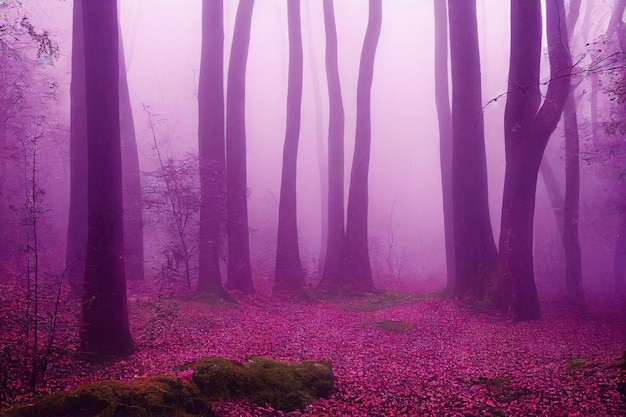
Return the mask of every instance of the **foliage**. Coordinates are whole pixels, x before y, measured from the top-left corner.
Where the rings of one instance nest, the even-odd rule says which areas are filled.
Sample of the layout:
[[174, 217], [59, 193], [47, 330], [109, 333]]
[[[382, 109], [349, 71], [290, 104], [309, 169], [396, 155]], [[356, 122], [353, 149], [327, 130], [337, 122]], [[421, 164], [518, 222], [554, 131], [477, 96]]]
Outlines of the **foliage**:
[[157, 139], [156, 128], [159, 122], [158, 115], [153, 114], [147, 105], [143, 109], [147, 113], [158, 165], [156, 170], [144, 174], [144, 181], [145, 209], [150, 213], [150, 217], [154, 219], [155, 225], [162, 233], [162, 257], [160, 261], [160, 274], [163, 283], [179, 280], [182, 276], [189, 289], [197, 271], [196, 263], [198, 240], [197, 231], [199, 226], [200, 192], [198, 159], [196, 155], [187, 155], [181, 159], [167, 158], [162, 155], [160, 145]]
[[342, 308], [348, 311], [354, 311], [369, 312], [387, 309], [416, 301], [421, 297], [405, 292], [383, 291], [381, 292], [365, 294], [361, 296], [354, 296], [352, 300], [343, 306]]

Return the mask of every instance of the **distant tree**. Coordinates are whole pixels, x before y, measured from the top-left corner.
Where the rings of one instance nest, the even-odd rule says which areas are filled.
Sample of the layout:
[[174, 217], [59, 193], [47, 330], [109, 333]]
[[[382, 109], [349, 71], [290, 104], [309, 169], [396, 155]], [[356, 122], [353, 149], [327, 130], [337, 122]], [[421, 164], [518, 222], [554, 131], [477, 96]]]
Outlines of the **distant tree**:
[[228, 261], [228, 270], [227, 287], [248, 294], [254, 292], [250, 263], [249, 237], [247, 203], [246, 142], [245, 119], [245, 78], [250, 37], [251, 23], [254, 0], [240, 0], [237, 11], [228, 69], [228, 79], [226, 109], [226, 179], [227, 191], [226, 195], [227, 215]]
[[87, 232], [87, 135], [85, 84], [85, 67], [83, 23], [82, 15], [83, 1], [79, 0], [73, 3], [73, 18], [70, 96], [70, 188], [68, 226], [66, 255], [67, 277], [76, 298], [82, 296], [86, 252]]
[[493, 236], [489, 214], [487, 172], [484, 136], [484, 122], [482, 110], [480, 62], [475, 0], [449, 0], [451, 74], [452, 86], [452, 191], [455, 267], [455, 293], [461, 296], [485, 297], [490, 280], [494, 277], [497, 261], [497, 250]]
[[[584, 296], [582, 278], [582, 258], [579, 238], [580, 180], [580, 170], [579, 161], [580, 157], [579, 146], [579, 132], [577, 114], [577, 104], [575, 96], [576, 88], [579, 82], [572, 80], [569, 91], [563, 110], [563, 119], [565, 134], [565, 177], [566, 183], [563, 208], [563, 240], [565, 252], [566, 274], [566, 286], [568, 301], [572, 305], [584, 306]], [[570, 0], [567, 16], [567, 24], [568, 44], [572, 43], [574, 30], [580, 11], [581, 0]]]
[[439, 146], [440, 158], [442, 189], [445, 245], [446, 258], [447, 286], [449, 290], [454, 291], [456, 286], [453, 215], [452, 194], [452, 123], [449, 96], [448, 75], [448, 25], [447, 0], [434, 0], [435, 55], [434, 59], [435, 71], [435, 95], [438, 119], [440, 148]]
[[222, 234], [225, 218], [225, 149], [224, 126], [224, 85], [223, 81], [224, 61], [224, 37], [223, 0], [202, 0], [202, 42], [198, 98], [199, 123], [198, 128], [199, 160], [201, 199], [200, 213], [198, 293], [210, 293], [223, 297], [228, 297], [222, 283], [220, 268], [220, 255], [222, 248]]
[[345, 247], [344, 195], [344, 112], [338, 67], [337, 36], [333, 4], [333, 0], [323, 0], [323, 6], [326, 41], [326, 52], [325, 61], [329, 100], [328, 156], [328, 227], [325, 259], [320, 286], [328, 288], [340, 286], [343, 274]]
[[127, 76], [126, 62], [121, 31], [117, 33], [119, 38], [120, 104], [120, 123], [122, 170], [122, 184], [124, 216], [124, 244], [125, 268], [127, 280], [144, 280], [144, 253], [142, 199], [138, 152], [135, 131], [134, 120], [130, 98]]
[[304, 276], [299, 251], [297, 223], [297, 201], [296, 189], [297, 167], [297, 155], [300, 131], [303, 75], [303, 54], [300, 15], [300, 0], [288, 0], [289, 66], [288, 78], [286, 130], [284, 143], [278, 225], [276, 261], [274, 291], [294, 291], [304, 286]]
[[540, 318], [540, 308], [533, 272], [533, 226], [537, 176], [545, 147], [558, 122], [569, 91], [571, 68], [571, 59], [569, 54], [563, 0], [546, 1], [546, 26], [550, 66], [550, 78], [543, 104], [540, 88], [540, 71], [542, 28], [542, 14], [540, 1], [511, 0], [511, 50], [507, 100], [505, 110], [505, 149], [506, 163], [499, 251], [498, 289], [496, 300], [505, 312], [509, 312], [516, 320], [531, 320]]
[[357, 115], [354, 154], [352, 164], [346, 222], [346, 266], [343, 276], [344, 281], [342, 287], [362, 291], [370, 291], [375, 289], [370, 263], [368, 243], [368, 182], [371, 136], [371, 88], [373, 79], [375, 55], [381, 29], [382, 19], [382, 0], [369, 0], [369, 17], [362, 50], [357, 85]]
[[119, 100], [119, 56], [117, 4], [110, 2], [83, 2], [83, 27], [90, 29], [84, 33], [88, 172], [88, 228], [81, 329], [80, 336], [82, 350], [96, 354], [120, 355], [132, 352], [134, 344], [129, 331], [123, 251], [123, 227]]

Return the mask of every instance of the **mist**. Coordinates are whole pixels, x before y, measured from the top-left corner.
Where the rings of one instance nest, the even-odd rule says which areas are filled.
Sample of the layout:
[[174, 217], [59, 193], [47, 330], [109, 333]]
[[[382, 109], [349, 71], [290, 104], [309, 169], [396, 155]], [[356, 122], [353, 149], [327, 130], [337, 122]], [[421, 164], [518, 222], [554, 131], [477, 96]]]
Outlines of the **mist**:
[[[181, 384], [198, 384], [202, 360], [219, 356], [247, 366], [261, 356], [290, 363], [314, 359], [336, 376], [327, 390], [286, 408], [273, 398], [202, 395], [202, 406], [189, 414], [251, 415], [267, 404], [266, 416], [300, 409], [306, 415], [434, 415], [464, 412], [474, 415], [544, 415], [553, 411], [616, 415], [625, 401], [623, 360], [626, 281], [626, 204], [624, 200], [624, 0], [534, 2], [490, 0], [339, 0], [299, 0], [295, 31], [293, 0], [184, 0], [133, 0], [95, 5], [80, 1], [0, 1], [2, 78], [0, 84], [0, 282], [4, 331], [0, 331], [0, 378], [8, 388], [0, 392], [0, 410], [32, 403], [47, 393], [102, 379], [132, 380], [173, 374]], [[333, 95], [328, 12], [334, 17], [341, 112]], [[514, 361], [539, 374], [552, 366], [559, 374], [552, 382], [545, 374], [528, 383]], [[413, 381], [400, 376], [417, 358], [427, 363]], [[296, 32], [301, 34], [302, 69], [290, 53]], [[97, 376], [93, 359], [109, 355], [116, 359]], [[300, 112], [289, 111], [288, 100], [301, 87]], [[332, 165], [338, 148], [332, 133], [343, 145], [343, 168]], [[578, 402], [572, 393], [587, 385], [596, 391]], [[295, 180], [295, 208], [286, 202], [290, 179]], [[88, 18], [109, 12], [108, 27]], [[466, 362], [467, 371], [447, 368], [447, 362]], [[295, 178], [289, 176], [289, 155], [296, 157]], [[343, 212], [337, 217], [332, 207], [339, 194]], [[377, 6], [383, 10], [379, 36], [376, 32]], [[519, 347], [539, 339], [526, 356]], [[341, 132], [333, 131], [339, 114], [344, 119]], [[368, 61], [373, 67], [371, 86], [366, 82]], [[299, 126], [289, 148], [289, 126]], [[280, 282], [280, 270], [287, 264], [288, 280]], [[252, 14], [249, 29], [244, 22], [246, 6]], [[245, 83], [237, 82], [236, 71], [243, 71]], [[286, 218], [295, 210], [295, 228]], [[443, 9], [444, 25], [435, 18]]]

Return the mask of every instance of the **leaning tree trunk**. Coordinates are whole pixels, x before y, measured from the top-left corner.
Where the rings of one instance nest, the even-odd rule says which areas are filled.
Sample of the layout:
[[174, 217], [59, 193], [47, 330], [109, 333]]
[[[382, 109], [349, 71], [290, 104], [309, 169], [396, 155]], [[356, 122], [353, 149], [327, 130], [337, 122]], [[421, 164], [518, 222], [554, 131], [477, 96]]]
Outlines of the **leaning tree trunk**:
[[73, 21], [71, 71], [70, 98], [70, 187], [66, 261], [67, 279], [70, 284], [72, 293], [76, 297], [82, 297], [87, 237], [87, 132], [85, 102], [85, 66], [82, 11], [82, 1], [78, 0], [73, 3]]
[[224, 51], [223, 0], [202, 0], [202, 36], [201, 59], [198, 92], [198, 110], [199, 114], [198, 137], [201, 195], [199, 242], [199, 268], [197, 292], [213, 294], [225, 298], [230, 299], [223, 286], [220, 271], [220, 252], [222, 245], [222, 233], [225, 217], [225, 150], [224, 127], [224, 86], [223, 79]]
[[118, 31], [119, 41], [120, 101], [120, 124], [122, 167], [124, 221], [124, 239], [125, 267], [127, 280], [144, 280], [144, 275], [143, 221], [142, 212], [143, 207], [138, 154], [134, 123], [128, 85], [124, 51], [121, 31]]
[[434, 0], [435, 16], [434, 20], [435, 30], [435, 55], [434, 59], [435, 71], [435, 96], [437, 109], [439, 133], [439, 143], [442, 189], [444, 230], [447, 278], [447, 287], [449, 291], [455, 291], [456, 285], [453, 218], [452, 193], [452, 123], [449, 97], [448, 74], [448, 27], [447, 22], [448, 18], [446, 0]]
[[335, 288], [340, 287], [343, 274], [345, 248], [344, 211], [344, 129], [345, 119], [338, 68], [337, 37], [333, 4], [333, 0], [323, 0], [323, 5], [326, 41], [325, 63], [327, 79], [329, 102], [328, 155], [328, 226], [326, 252], [323, 272], [320, 284], [320, 288]]
[[226, 195], [227, 215], [228, 261], [228, 272], [227, 287], [247, 294], [254, 293], [250, 262], [249, 238], [247, 204], [246, 140], [245, 121], [245, 80], [254, 0], [240, 0], [237, 11], [228, 70], [228, 77], [226, 115], [226, 179], [227, 191]]
[[87, 220], [88, 228], [83, 301], [82, 306], [83, 317], [80, 331], [81, 347], [83, 351], [106, 355], [123, 355], [131, 352], [135, 348], [129, 330], [123, 250], [122, 170], [120, 140], [119, 97], [119, 70], [117, 4], [113, 2], [83, 2], [83, 26], [90, 29], [84, 32], [88, 172], [88, 186], [87, 197], [88, 205]]
[[375, 289], [371, 269], [368, 246], [368, 184], [371, 132], [371, 89], [373, 78], [375, 54], [380, 34], [382, 21], [382, 0], [369, 0], [369, 17], [361, 57], [357, 87], [357, 114], [354, 155], [352, 165], [348, 202], [346, 224], [346, 266], [343, 277], [345, 281], [342, 287], [359, 291], [371, 291]]
[[497, 303], [517, 320], [540, 319], [540, 307], [534, 279], [532, 246], [533, 242], [533, 227], [537, 177], [542, 157], [549, 138], [557, 124], [569, 91], [571, 68], [571, 60], [568, 48], [563, 0], [550, 1], [546, 3], [546, 21], [550, 66], [550, 80], [542, 106], [539, 73], [541, 55], [542, 21], [541, 3], [537, 1], [511, 0], [511, 50], [508, 93], [505, 111], [505, 145], [506, 165], [503, 198], [499, 254]]
[[484, 138], [484, 122], [482, 108], [480, 60], [475, 0], [449, 0], [452, 90], [452, 191], [455, 267], [455, 293], [460, 296], [472, 296], [476, 298], [484, 298], [495, 271], [497, 263], [497, 250], [493, 236], [489, 212], [486, 156]]
[[278, 226], [274, 291], [294, 291], [304, 286], [304, 278], [299, 251], [297, 224], [297, 201], [296, 188], [297, 166], [297, 155], [300, 131], [303, 73], [303, 55], [300, 16], [300, 0], [288, 0], [289, 64], [287, 100], [287, 114], [285, 140], [284, 144]]

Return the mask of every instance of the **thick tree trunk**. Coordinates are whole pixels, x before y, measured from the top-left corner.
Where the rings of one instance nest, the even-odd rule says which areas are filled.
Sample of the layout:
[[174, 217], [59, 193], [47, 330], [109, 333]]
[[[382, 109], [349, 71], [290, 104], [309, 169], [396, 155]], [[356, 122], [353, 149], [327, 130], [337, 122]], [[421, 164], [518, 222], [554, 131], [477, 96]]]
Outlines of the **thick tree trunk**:
[[73, 5], [73, 22], [70, 97], [71, 102], [70, 111], [70, 186], [69, 209], [66, 257], [67, 278], [74, 296], [78, 297], [82, 296], [85, 270], [86, 245], [87, 241], [87, 134], [85, 94], [85, 66], [82, 11], [82, 0], [76, 0]]
[[296, 188], [297, 166], [297, 155], [300, 131], [303, 72], [303, 57], [300, 15], [300, 0], [288, 0], [289, 60], [286, 131], [284, 145], [278, 225], [276, 260], [274, 291], [295, 291], [304, 286], [304, 279], [299, 250], [297, 226], [297, 201]]
[[123, 43], [120, 30], [118, 33], [120, 45], [119, 57], [120, 85], [120, 124], [122, 167], [124, 222], [124, 239], [125, 267], [127, 280], [144, 280], [143, 221], [142, 212], [143, 203], [142, 198], [138, 154], [134, 123], [128, 85]]
[[452, 123], [449, 97], [448, 74], [448, 27], [447, 23], [448, 17], [446, 0], [434, 0], [435, 16], [434, 20], [435, 30], [435, 56], [434, 60], [435, 68], [435, 96], [437, 109], [439, 133], [439, 141], [442, 190], [445, 246], [447, 279], [447, 290], [456, 291], [456, 281], [453, 220], [452, 189]]
[[88, 173], [88, 229], [83, 302], [83, 319], [80, 333], [82, 350], [98, 354], [120, 355], [129, 353], [135, 348], [129, 331], [123, 251], [122, 172], [120, 141], [119, 96], [119, 70], [117, 6], [115, 2], [83, 2], [83, 25], [90, 30], [84, 32]]
[[342, 286], [359, 291], [370, 291], [375, 289], [370, 263], [368, 245], [368, 184], [371, 132], [371, 89], [373, 78], [375, 54], [380, 34], [382, 21], [382, 0], [369, 0], [369, 17], [361, 57], [357, 87], [357, 114], [354, 155], [352, 164], [346, 223], [346, 267], [344, 273], [345, 284]]
[[237, 11], [228, 71], [227, 101], [226, 108], [226, 167], [227, 199], [228, 272], [227, 287], [246, 294], [254, 293], [250, 262], [249, 238], [247, 204], [246, 136], [245, 125], [245, 80], [254, 0], [240, 0]]
[[513, 0], [511, 6], [511, 53], [509, 73], [509, 90], [505, 111], [505, 143], [506, 165], [500, 238], [497, 303], [517, 320], [540, 319], [539, 302], [534, 280], [532, 252], [533, 236], [533, 216], [538, 172], [545, 147], [559, 119], [569, 91], [571, 67], [571, 59], [568, 49], [563, 0], [549, 1], [546, 5], [546, 22], [550, 64], [550, 80], [542, 106], [539, 78], [539, 71], [541, 54], [542, 22], [541, 5], [539, 1]]
[[480, 62], [475, 0], [449, 0], [452, 89], [452, 195], [456, 274], [455, 293], [460, 296], [485, 297], [490, 282], [493, 278], [497, 263], [497, 251], [493, 235], [489, 213], [486, 157], [484, 139], [484, 122], [482, 110]]
[[225, 165], [224, 110], [224, 85], [223, 81], [224, 53], [223, 0], [202, 0], [202, 40], [201, 59], [198, 92], [198, 108], [199, 114], [198, 137], [201, 192], [199, 243], [199, 270], [197, 292], [214, 294], [224, 298], [230, 298], [223, 287], [220, 272], [220, 250], [222, 246], [222, 233], [225, 217]]
[[328, 161], [328, 229], [325, 260], [322, 277], [320, 284], [320, 288], [333, 288], [340, 287], [342, 281], [345, 249], [344, 194], [344, 128], [345, 120], [338, 67], [337, 38], [335, 20], [332, 0], [323, 0], [323, 5], [326, 41], [326, 51], [325, 62], [329, 100]]

